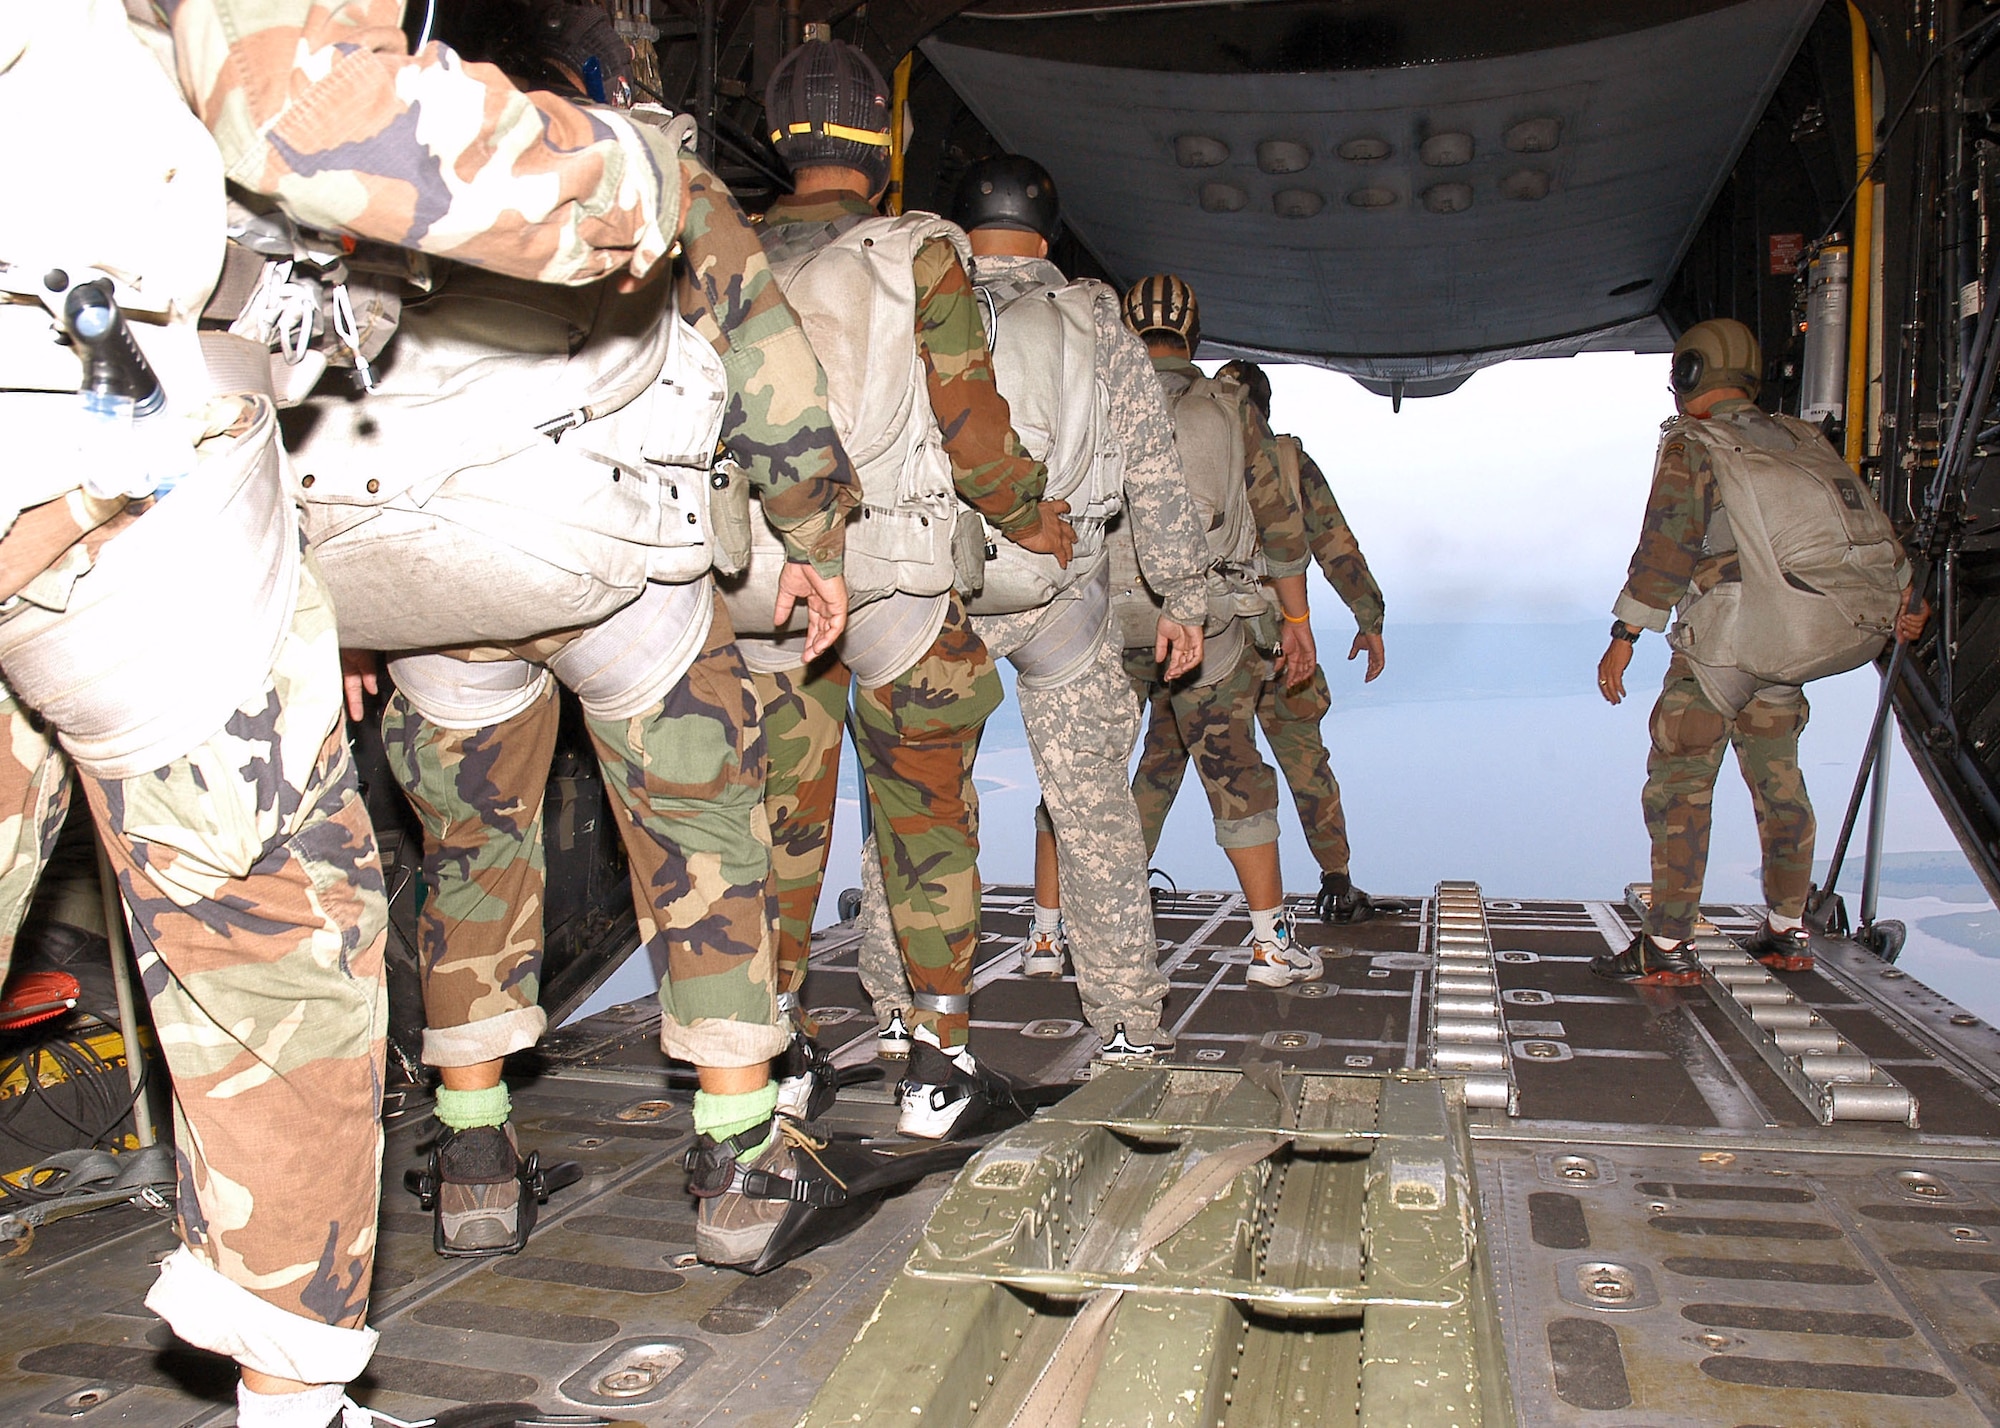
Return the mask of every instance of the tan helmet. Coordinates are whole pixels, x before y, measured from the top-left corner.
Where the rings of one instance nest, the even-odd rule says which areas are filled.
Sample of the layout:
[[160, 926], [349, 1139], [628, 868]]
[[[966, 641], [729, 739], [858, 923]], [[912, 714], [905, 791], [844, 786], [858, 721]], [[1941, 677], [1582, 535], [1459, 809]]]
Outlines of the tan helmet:
[[1172, 274], [1156, 274], [1141, 279], [1126, 292], [1122, 302], [1122, 313], [1126, 325], [1143, 339], [1155, 333], [1164, 333], [1180, 339], [1193, 351], [1199, 340], [1199, 310], [1194, 291], [1185, 281]]
[[1716, 388], [1739, 387], [1755, 398], [1761, 387], [1763, 360], [1759, 343], [1749, 328], [1737, 320], [1724, 318], [1703, 321], [1686, 330], [1674, 347], [1670, 381], [1675, 395], [1684, 402]]

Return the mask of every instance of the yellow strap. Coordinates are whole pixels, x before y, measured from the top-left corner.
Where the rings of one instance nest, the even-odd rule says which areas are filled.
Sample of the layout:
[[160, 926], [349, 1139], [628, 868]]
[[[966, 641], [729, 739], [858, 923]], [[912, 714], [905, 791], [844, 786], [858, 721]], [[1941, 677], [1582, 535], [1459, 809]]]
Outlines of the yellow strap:
[[888, 131], [869, 131], [835, 123], [820, 121], [793, 123], [786, 129], [772, 131], [770, 138], [774, 144], [786, 137], [810, 134], [816, 132], [828, 137], [846, 140], [876, 147], [890, 147], [891, 137]]

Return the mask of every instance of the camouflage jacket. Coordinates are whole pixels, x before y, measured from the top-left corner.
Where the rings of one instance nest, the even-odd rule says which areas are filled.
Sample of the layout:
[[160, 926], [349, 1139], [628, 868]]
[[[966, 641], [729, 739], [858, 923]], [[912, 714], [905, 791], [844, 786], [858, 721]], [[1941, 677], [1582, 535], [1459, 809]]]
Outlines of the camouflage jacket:
[[677, 252], [683, 259], [677, 280], [682, 316], [718, 349], [731, 385], [723, 439], [746, 467], [793, 560], [810, 561], [825, 575], [841, 572], [846, 511], [858, 498], [858, 486], [827, 411], [825, 376], [768, 269], [754, 232], [721, 182], [651, 125], [544, 93], [523, 94], [492, 66], [468, 65], [439, 43], [412, 58], [400, 27], [404, 0], [160, 0], [171, 21], [183, 90], [217, 142], [231, 180], [272, 198], [302, 224], [404, 247], [534, 280], [578, 285], [625, 271], [640, 277]]
[[[1299, 498], [1308, 544], [1327, 581], [1353, 614], [1359, 633], [1379, 635], [1383, 629], [1385, 610], [1382, 593], [1322, 471], [1300, 444], [1298, 448], [1300, 473]], [[1279, 437], [1295, 443], [1296, 437]]]
[[[929, 398], [959, 495], [1005, 533], [1015, 535], [1040, 519], [1036, 508], [1047, 480], [1044, 468], [1021, 448], [1005, 399], [998, 392], [979, 305], [969, 277], [949, 244], [934, 240], [920, 248], [914, 263], [917, 292], [916, 340], [924, 360]], [[863, 199], [838, 191], [781, 197], [762, 218], [767, 228], [793, 224], [828, 224], [830, 238], [859, 220], [877, 216], [876, 210]]]
[[[1246, 400], [1239, 403], [1246, 460], [1245, 481], [1269, 576], [1280, 577], [1303, 574], [1311, 563], [1304, 522], [1298, 502], [1289, 491], [1280, 472], [1274, 438], [1254, 404]], [[1199, 376], [1199, 369], [1186, 357], [1154, 356], [1150, 364], [1156, 373], [1180, 371]]]
[[[1690, 591], [1703, 592], [1727, 575], [1734, 562], [1733, 550], [1709, 552], [1710, 532], [1718, 506], [1718, 490], [1704, 444], [1676, 423], [1669, 423], [1658, 454], [1639, 541], [1629, 566], [1628, 579], [1613, 607], [1614, 616], [1631, 629], [1665, 630], [1673, 610]], [[1755, 407], [1745, 400], [1717, 402], [1713, 414], [1722, 415]]]

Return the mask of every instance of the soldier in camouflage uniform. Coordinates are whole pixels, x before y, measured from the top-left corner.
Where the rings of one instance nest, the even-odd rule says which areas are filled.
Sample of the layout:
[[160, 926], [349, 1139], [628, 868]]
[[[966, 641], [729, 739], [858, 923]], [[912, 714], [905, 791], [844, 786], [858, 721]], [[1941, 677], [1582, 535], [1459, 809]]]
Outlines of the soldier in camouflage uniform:
[[[1332, 704], [1324, 670], [1316, 667], [1309, 682], [1293, 688], [1274, 678], [1265, 682], [1257, 704], [1257, 718], [1296, 804], [1309, 846], [1322, 871], [1317, 907], [1322, 920], [1344, 923], [1368, 918], [1378, 905], [1350, 881], [1351, 852], [1339, 788], [1322, 735], [1322, 723]], [[1367, 656], [1364, 682], [1372, 682], [1384, 670], [1386, 658], [1382, 635], [1384, 606], [1381, 592], [1322, 471], [1292, 435], [1273, 437], [1280, 473], [1300, 505], [1310, 549], [1324, 576], [1354, 616], [1358, 629], [1347, 659]], [[1149, 722], [1135, 779], [1154, 806], [1171, 807], [1186, 769], [1186, 749], [1174, 720], [1156, 717]], [[1250, 402], [1270, 421], [1270, 380], [1257, 364], [1239, 360], [1225, 364], [1219, 373], [1242, 381]]]
[[[780, 888], [780, 987], [796, 1009], [829, 840], [842, 725], [852, 682], [853, 731], [872, 808], [890, 914], [912, 991], [912, 1061], [901, 1091], [901, 1131], [929, 1138], [959, 1133], [978, 1115], [986, 1075], [967, 1050], [972, 959], [979, 933], [977, 793], [971, 776], [980, 732], [1002, 695], [997, 669], [956, 595], [946, 595], [919, 618], [937, 621], [930, 646], [882, 682], [863, 687], [851, 674], [852, 655], [844, 644], [833, 660], [801, 662], [778, 642], [745, 641], [765, 714], [773, 764], [766, 794]], [[909, 419], [934, 423], [954, 491], [1008, 539], [1066, 562], [1075, 535], [1062, 519], [1066, 505], [1041, 502], [1045, 470], [1023, 450], [996, 388], [976, 298], [954, 243], [935, 235], [922, 239], [912, 258], [916, 343], [928, 409]], [[765, 101], [774, 144], [793, 169], [795, 192], [776, 202], [763, 218], [764, 243], [774, 259], [799, 263], [874, 218], [888, 175], [888, 93], [873, 65], [853, 47], [815, 36], [774, 69]], [[787, 1082], [803, 1110], [814, 1098], [809, 1067], [801, 1061]], [[845, 314], [828, 313], [811, 320], [835, 325]], [[895, 593], [882, 603], [932, 599]]]
[[[1256, 747], [1255, 724], [1258, 698], [1271, 667], [1292, 687], [1306, 682], [1318, 664], [1310, 627], [1305, 578], [1309, 555], [1299, 504], [1282, 479], [1270, 431], [1239, 383], [1228, 382], [1216, 389], [1240, 429], [1244, 487], [1268, 586], [1282, 619], [1275, 641], [1276, 659], [1269, 662], [1253, 637], [1241, 638], [1241, 655], [1221, 673], [1211, 673], [1219, 626], [1209, 625], [1210, 652], [1201, 671], [1178, 681], [1164, 680], [1148, 649], [1127, 645], [1122, 658], [1136, 694], [1151, 707], [1151, 719], [1175, 722], [1208, 796], [1218, 839], [1241, 881], [1252, 926], [1250, 982], [1277, 987], [1324, 975], [1319, 954], [1294, 940], [1284, 909], [1278, 840], [1276, 776]], [[1202, 376], [1191, 360], [1200, 329], [1193, 290], [1173, 275], [1154, 275], [1133, 286], [1123, 297], [1123, 318], [1146, 345], [1162, 394], [1173, 404]], [[1148, 858], [1156, 848], [1170, 804], [1143, 765], [1133, 786]], [[1038, 904], [1053, 894], [1054, 875], [1037, 860]], [[1225, 514], [1218, 509], [1210, 518], [1221, 528]], [[1225, 631], [1242, 616], [1231, 615], [1220, 627]], [[1210, 472], [1208, 478], [1219, 481], [1235, 474]], [[1191, 492], [1198, 476], [1188, 471]]]
[[[1713, 789], [1725, 748], [1732, 747], [1751, 794], [1760, 839], [1767, 917], [1745, 949], [1776, 970], [1804, 970], [1812, 965], [1810, 934], [1802, 918], [1810, 885], [1816, 825], [1797, 757], [1798, 739], [1810, 713], [1801, 686], [1771, 684], [1743, 671], [1700, 663], [1677, 645], [1649, 723], [1652, 744], [1642, 802], [1652, 846], [1651, 905], [1646, 932], [1622, 952], [1594, 958], [1591, 970], [1613, 980], [1668, 986], [1697, 984], [1702, 974], [1692, 947], [1708, 853]], [[1614, 610], [1610, 642], [1597, 670], [1600, 694], [1614, 706], [1625, 697], [1624, 674], [1642, 630], [1664, 631], [1674, 611], [1721, 582], [1742, 579], [1707, 445], [1695, 429], [1670, 421], [1658, 454], [1640, 539]], [[1771, 426], [1754, 401], [1762, 376], [1762, 351], [1747, 326], [1726, 318], [1696, 324], [1676, 343], [1673, 384], [1683, 417], [1735, 419]], [[1925, 624], [1928, 608], [1900, 617], [1898, 636], [1914, 640]]]
[[[19, 860], [40, 857], [63, 798], [51, 731], [73, 755], [132, 915], [134, 941], [175, 1086], [181, 1249], [166, 1261], [149, 1301], [186, 1341], [235, 1357], [244, 1369], [238, 1421], [246, 1428], [340, 1422], [344, 1384], [363, 1369], [377, 1338], [365, 1325], [380, 1166], [384, 903], [380, 871], [339, 724], [341, 679], [331, 610], [309, 559], [276, 587], [275, 603], [209, 611], [204, 643], [166, 680], [152, 674], [149, 645], [169, 645], [182, 588], [236, 562], [226, 540], [178, 543], [190, 563], [150, 588], [150, 639], [118, 650], [111, 666], [144, 668], [165, 720], [180, 720], [243, 658], [237, 626], [274, 607], [281, 635], [249, 694], [208, 728], [125, 770], [69, 721], [76, 701], [57, 686], [43, 705], [62, 714], [41, 723], [10, 698], [4, 796], [14, 816], [0, 932], [11, 937], [33, 880]], [[112, 261], [137, 300], [166, 306], [166, 325], [140, 342], [161, 368], [170, 408], [198, 414], [195, 487], [211, 452], [270, 438], [269, 397], [200, 399], [202, 374], [173, 339], [204, 304], [173, 284], [188, 253], [219, 259], [222, 175], [281, 198], [300, 221], [547, 281], [578, 282], [656, 267], [677, 237], [659, 222], [680, 159], [624, 120], [513, 92], [494, 72], [468, 69], [437, 45], [415, 59], [403, 52], [400, 0], [183, 0], [169, 9], [180, 85], [212, 135], [190, 150], [172, 120], [183, 99], [112, 3], [21, 12], [9, 34], [8, 92], [58, 72], [54, 93], [67, 96], [75, 54], [85, 51], [122, 99], [91, 162], [113, 212], [63, 215], [79, 269]], [[6, 593], [24, 596], [0, 631], [10, 685], [47, 689], [22, 652], [60, 603], [29, 578], [74, 582], [65, 607], [79, 618], [90, 611], [97, 556], [145, 540], [149, 503], [20, 482], [51, 464], [35, 450], [11, 453]], [[137, 254], [101, 241], [92, 221], [148, 213]], [[139, 171], [126, 183], [104, 165], [136, 148]], [[45, 424], [8, 425], [31, 448]], [[16, 150], [9, 171], [44, 157]], [[11, 255], [18, 232], [4, 224], [0, 243]], [[146, 206], [164, 173], [169, 199]], [[213, 266], [189, 285], [213, 286]]]
[[[400, 686], [387, 702], [382, 725], [388, 760], [423, 824], [426, 896], [418, 930], [427, 1024], [423, 1057], [443, 1074], [435, 1110], [443, 1126], [425, 1191], [433, 1200], [440, 1248], [454, 1255], [513, 1253], [524, 1244], [546, 1185], [522, 1157], [509, 1118], [503, 1059], [538, 1042], [547, 1018], [537, 1003], [542, 946], [544, 794], [560, 721], [554, 679], [576, 683], [627, 852], [642, 941], [663, 972], [661, 1047], [703, 1074], [694, 1114], [702, 1154], [715, 1161], [712, 1186], [698, 1176], [697, 1251], [712, 1263], [753, 1262], [785, 1209], [780, 1202], [727, 1195], [732, 1164], [786, 1174], [792, 1151], [778, 1138], [768, 1063], [790, 1040], [776, 1015], [767, 834], [761, 802], [766, 765], [756, 699], [724, 609], [704, 577], [694, 595], [702, 611], [655, 583], [631, 607], [669, 639], [691, 619], [710, 620], [693, 662], [665, 660], [645, 685], [594, 704], [592, 685], [610, 648], [565, 660], [571, 646], [628, 619], [623, 609], [596, 624], [497, 647], [401, 655], [390, 664]], [[854, 499], [851, 468], [830, 424], [823, 376], [765, 261], [757, 237], [727, 191], [689, 151], [671, 153], [679, 257], [674, 266], [678, 314], [719, 356], [728, 387], [720, 438], [748, 476], [786, 550], [780, 618], [802, 597], [812, 609], [818, 645], [830, 643], [844, 617], [844, 514]], [[507, 713], [448, 713], [464, 680], [528, 689], [525, 705]], [[600, 61], [607, 75], [621, 62], [609, 52]], [[551, 624], [574, 622], [551, 607]]]
[[[974, 615], [974, 628], [992, 650], [1015, 661], [1022, 716], [1044, 799], [1037, 810], [1037, 838], [1049, 843], [1067, 895], [1068, 925], [1062, 905], [1037, 907], [1022, 965], [1027, 977], [1061, 977], [1066, 946], [1073, 951], [1082, 1010], [1112, 1059], [1167, 1054], [1174, 1042], [1160, 1022], [1168, 983], [1157, 967], [1156, 940], [1146, 888], [1146, 857], [1127, 773], [1140, 715], [1102, 597], [1109, 552], [1102, 546], [1052, 602], [1016, 613]], [[1099, 389], [1109, 395], [1105, 430], [1122, 464], [1122, 498], [1149, 583], [1165, 597], [1154, 653], [1171, 681], [1200, 663], [1208, 554], [1173, 444], [1171, 423], [1142, 346], [1123, 324], [1115, 290], [1091, 283], [1095, 368], [1092, 389], [1068, 395], [1083, 411], [1095, 409]], [[975, 163], [961, 182], [951, 218], [966, 228], [975, 259], [971, 277], [992, 304], [1040, 301], [1037, 291], [1064, 288], [1064, 278], [1045, 256], [1060, 219], [1054, 180], [1032, 160], [1011, 156]], [[864, 906], [872, 929], [883, 920], [863, 879]], [[892, 992], [877, 998], [877, 1008], [907, 1004]]]

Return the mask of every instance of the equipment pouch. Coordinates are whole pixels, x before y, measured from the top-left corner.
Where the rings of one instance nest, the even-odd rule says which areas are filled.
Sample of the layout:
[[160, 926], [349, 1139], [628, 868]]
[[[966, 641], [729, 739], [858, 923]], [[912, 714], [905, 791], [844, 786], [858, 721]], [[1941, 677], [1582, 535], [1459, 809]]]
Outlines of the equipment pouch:
[[750, 561], [752, 538], [752, 516], [750, 482], [747, 473], [731, 459], [725, 457], [718, 460], [710, 475], [709, 515], [714, 546], [713, 556], [715, 570], [726, 575], [735, 575], [747, 569]]
[[952, 538], [951, 551], [954, 574], [954, 589], [970, 603], [984, 588], [987, 580], [987, 536], [984, 522], [972, 511], [960, 511], [957, 515]]

